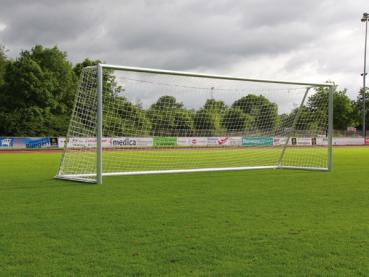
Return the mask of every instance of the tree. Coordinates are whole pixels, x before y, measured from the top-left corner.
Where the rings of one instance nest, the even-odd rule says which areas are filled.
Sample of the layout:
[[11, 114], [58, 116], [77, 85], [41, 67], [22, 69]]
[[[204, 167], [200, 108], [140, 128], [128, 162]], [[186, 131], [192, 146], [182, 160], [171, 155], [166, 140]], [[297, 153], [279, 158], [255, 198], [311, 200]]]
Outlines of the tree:
[[212, 99], [207, 99], [206, 103], [204, 104], [203, 108], [209, 111], [211, 111], [217, 113], [222, 114], [226, 111], [227, 107], [223, 101], [219, 100], [219, 101]]
[[221, 123], [223, 128], [224, 128], [229, 132], [241, 132], [245, 130], [246, 129], [250, 129], [253, 119], [250, 115], [246, 114], [238, 107], [234, 108], [231, 108], [226, 111], [222, 119]]
[[221, 126], [220, 122], [220, 118], [218, 114], [206, 109], [202, 108], [195, 113], [194, 118], [194, 128], [196, 129], [196, 133], [197, 135], [206, 136], [210, 136], [218, 134]]
[[1, 91], [1, 87], [4, 83], [4, 79], [5, 69], [8, 62], [6, 55], [6, 50], [4, 46], [2, 45], [0, 45], [0, 89]]
[[192, 134], [193, 128], [193, 123], [192, 118], [189, 111], [184, 108], [182, 103], [178, 103], [175, 97], [171, 96], [162, 96], [152, 105], [148, 111], [148, 115], [152, 124], [152, 129], [151, 131], [152, 135], [166, 136], [187, 135]]
[[[3, 112], [11, 122], [3, 123], [0, 128], [5, 135], [17, 135], [21, 136], [30, 135], [56, 135], [65, 134], [67, 127], [73, 104], [74, 95], [76, 88], [76, 80], [71, 63], [66, 60], [66, 53], [61, 51], [57, 47], [51, 48], [47, 48], [37, 45], [29, 51], [22, 51], [16, 60], [7, 64], [4, 77], [5, 84], [3, 85], [2, 94]], [[19, 115], [23, 115], [21, 122], [17, 122]]]
[[[363, 89], [362, 90], [361, 88], [358, 96], [356, 100], [351, 102], [353, 107], [353, 117], [355, 122], [356, 122], [355, 127], [359, 128], [360, 130], [362, 129], [363, 115]], [[366, 102], [365, 100], [366, 106], [366, 115], [365, 117], [366, 127], [367, 131], [369, 127], [369, 88], [366, 88], [366, 92], [365, 96]]]
[[276, 104], [271, 102], [265, 97], [261, 95], [257, 96], [257, 95], [250, 94], [237, 100], [232, 104], [232, 108], [238, 108], [246, 114], [250, 116], [255, 120], [252, 123], [252, 129], [261, 131], [266, 130], [272, 130], [276, 127], [278, 118], [278, 108]]
[[215, 135], [219, 135], [223, 132], [221, 122], [222, 117], [226, 111], [227, 107], [223, 101], [217, 101], [213, 99], [208, 99], [202, 108], [195, 113], [194, 118], [194, 127], [199, 135], [209, 135], [207, 136]]
[[[357, 120], [355, 117], [354, 107], [352, 102], [348, 96], [346, 95], [347, 91], [346, 89], [339, 91], [336, 86], [334, 86], [333, 95], [333, 108], [334, 112], [333, 121], [333, 125], [334, 129], [339, 130], [345, 130], [349, 127], [357, 125]], [[316, 93], [309, 98], [306, 106], [312, 114], [310, 118], [315, 119], [315, 121], [323, 122], [327, 122], [328, 118], [328, 98], [329, 88], [318, 88]]]
[[[105, 136], [145, 136], [149, 134], [151, 129], [151, 124], [144, 110], [140, 107], [131, 103], [124, 98], [119, 96], [113, 98], [111, 102], [108, 104], [109, 108], [105, 112], [103, 127], [104, 128], [103, 132]], [[106, 98], [111, 96], [105, 95], [104, 101], [110, 101]]]

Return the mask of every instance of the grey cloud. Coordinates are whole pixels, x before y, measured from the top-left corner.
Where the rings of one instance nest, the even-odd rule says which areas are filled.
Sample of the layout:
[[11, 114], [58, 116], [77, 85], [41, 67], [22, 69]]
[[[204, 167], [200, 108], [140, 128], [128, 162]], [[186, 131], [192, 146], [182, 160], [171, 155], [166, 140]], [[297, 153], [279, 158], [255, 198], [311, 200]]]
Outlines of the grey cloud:
[[[209, 1], [187, 0], [173, 0], [79, 1], [68, 0], [64, 1], [48, 0], [20, 1], [0, 0], [0, 23], [5, 24], [7, 29], [0, 31], [0, 42], [11, 50], [10, 55], [15, 57], [20, 49], [28, 49], [37, 43], [52, 46], [56, 45], [68, 52], [69, 56], [76, 63], [85, 57], [98, 58], [110, 63], [184, 70], [224, 71], [228, 68], [248, 68], [245, 72], [250, 72], [249, 67], [268, 60], [268, 70], [270, 76], [262, 76], [267, 79], [277, 75], [287, 79], [300, 77], [298, 72], [305, 68], [312, 68], [311, 76], [326, 78], [330, 76], [339, 76], [336, 82], [350, 85], [353, 92], [360, 84], [353, 85], [356, 81], [351, 79], [354, 73], [361, 70], [363, 31], [359, 20], [362, 12], [369, 9], [368, 1], [361, 0], [356, 1], [312, 0], [308, 1], [282, 0], [215, 0]], [[286, 61], [281, 66], [280, 59]], [[345, 76], [352, 81], [345, 80]]]

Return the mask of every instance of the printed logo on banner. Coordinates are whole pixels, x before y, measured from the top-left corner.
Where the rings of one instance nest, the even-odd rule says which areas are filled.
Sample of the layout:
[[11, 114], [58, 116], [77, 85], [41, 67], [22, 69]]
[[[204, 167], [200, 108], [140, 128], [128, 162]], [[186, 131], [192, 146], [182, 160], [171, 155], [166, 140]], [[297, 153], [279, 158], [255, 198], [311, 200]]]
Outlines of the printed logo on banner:
[[291, 144], [293, 145], [297, 145], [297, 138], [291, 138]]
[[178, 137], [177, 140], [177, 145], [180, 146], [206, 146], [207, 144], [207, 138], [205, 137]]
[[243, 137], [242, 140], [242, 145], [245, 146], [272, 146], [273, 144], [273, 138], [271, 137]]
[[369, 145], [369, 137], [365, 138], [365, 144], [368, 145]]
[[228, 144], [228, 137], [208, 137], [208, 145], [224, 145]]
[[177, 138], [175, 137], [154, 137], [153, 141], [153, 145], [156, 146], [176, 146], [177, 144]]
[[308, 137], [310, 138], [304, 137], [303, 137], [296, 138], [297, 142], [296, 140], [297, 145], [301, 146], [312, 145], [312, 138]]
[[119, 138], [113, 138], [111, 143], [112, 145], [112, 147], [121, 147], [140, 146], [152, 146], [153, 144], [153, 138], [134, 138], [126, 137], [123, 137]]
[[58, 145], [58, 138], [54, 137], [50, 137], [50, 146], [55, 147], [59, 146]]
[[227, 144], [228, 140], [228, 138], [226, 137], [222, 138], [218, 138], [218, 141], [217, 141], [219, 145], [223, 145]]
[[13, 146], [13, 138], [0, 138], [0, 147], [5, 148], [12, 148]]

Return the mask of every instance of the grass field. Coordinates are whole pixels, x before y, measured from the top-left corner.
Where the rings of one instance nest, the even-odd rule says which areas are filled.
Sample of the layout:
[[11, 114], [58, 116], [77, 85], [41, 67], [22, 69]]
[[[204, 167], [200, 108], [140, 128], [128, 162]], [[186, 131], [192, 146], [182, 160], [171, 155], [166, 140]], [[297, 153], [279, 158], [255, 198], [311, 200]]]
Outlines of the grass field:
[[330, 173], [278, 170], [226, 172], [116, 177], [104, 178], [104, 185], [83, 184], [51, 179], [57, 171], [60, 153], [46, 153], [0, 154], [0, 276], [138, 276], [142, 275], [161, 276], [345, 276], [367, 276], [369, 269], [369, 147], [334, 148], [334, 171]]

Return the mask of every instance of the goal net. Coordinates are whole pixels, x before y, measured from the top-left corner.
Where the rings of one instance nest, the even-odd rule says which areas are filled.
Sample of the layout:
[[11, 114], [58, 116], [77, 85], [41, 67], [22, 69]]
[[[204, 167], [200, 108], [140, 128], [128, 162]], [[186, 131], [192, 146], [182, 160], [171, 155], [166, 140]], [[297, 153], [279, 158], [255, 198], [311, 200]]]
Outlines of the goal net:
[[85, 67], [82, 72], [66, 139], [62, 158], [57, 178], [101, 183], [102, 176], [232, 170], [279, 168], [321, 170], [330, 170], [331, 163], [332, 98], [332, 84], [315, 84], [247, 79], [236, 77], [125, 67], [108, 65]]

